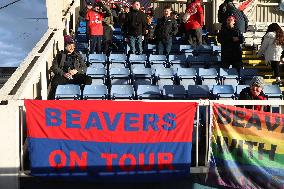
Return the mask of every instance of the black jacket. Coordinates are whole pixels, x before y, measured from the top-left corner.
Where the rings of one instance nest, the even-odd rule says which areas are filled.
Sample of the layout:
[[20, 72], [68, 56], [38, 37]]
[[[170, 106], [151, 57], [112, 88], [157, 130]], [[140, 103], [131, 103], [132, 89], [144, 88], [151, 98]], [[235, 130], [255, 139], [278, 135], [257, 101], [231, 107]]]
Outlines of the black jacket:
[[[245, 88], [241, 91], [238, 99], [241, 100], [265, 100], [267, 99], [265, 95], [262, 90], [261, 93], [260, 92], [259, 96], [254, 97], [251, 92], [250, 87], [247, 87]], [[269, 111], [270, 106], [263, 106], [263, 110], [264, 111]], [[258, 105], [255, 105], [254, 109], [259, 110], [262, 106]], [[250, 105], [246, 105], [245, 108], [250, 109], [251, 109], [254, 107]]]
[[[221, 50], [222, 60], [227, 61], [241, 61], [242, 57], [242, 53], [241, 44], [243, 43], [244, 39], [243, 35], [237, 27], [231, 28], [225, 27], [224, 29], [223, 27], [218, 35], [218, 40], [221, 44]], [[239, 41], [235, 42], [233, 41], [233, 37], [238, 37], [239, 39]]]
[[166, 40], [170, 38], [169, 37], [175, 36], [177, 34], [178, 30], [177, 23], [175, 19], [171, 17], [167, 17], [167, 19], [165, 16], [159, 19], [158, 20], [157, 25], [155, 29], [155, 38], [158, 40], [162, 40], [162, 39]]
[[146, 18], [145, 14], [139, 10], [131, 9], [130, 12], [125, 15], [125, 20], [123, 29], [126, 31], [124, 31], [127, 36], [136, 36], [143, 35], [145, 34]]
[[[66, 61], [67, 53], [64, 51], [60, 51], [56, 56], [53, 62], [51, 69], [55, 75], [59, 74], [59, 75], [63, 76], [66, 71], [64, 71], [64, 66]], [[78, 71], [78, 74], [85, 74], [87, 69], [87, 67], [82, 57], [79, 53], [74, 51], [71, 55], [70, 55], [73, 61], [74, 68]]]

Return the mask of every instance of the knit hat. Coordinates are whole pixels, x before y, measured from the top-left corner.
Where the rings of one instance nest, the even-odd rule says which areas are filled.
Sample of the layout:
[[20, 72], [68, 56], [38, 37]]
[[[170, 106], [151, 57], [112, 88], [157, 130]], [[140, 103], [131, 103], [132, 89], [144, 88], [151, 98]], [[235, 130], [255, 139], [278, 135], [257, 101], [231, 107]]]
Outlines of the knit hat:
[[71, 44], [75, 44], [75, 42], [73, 38], [71, 36], [67, 35], [63, 37], [65, 38], [64, 39], [65, 45]]
[[264, 81], [263, 77], [259, 76], [254, 76], [251, 81], [250, 84], [250, 86], [255, 86], [263, 88], [264, 86]]
[[90, 0], [89, 2], [88, 0], [87, 5], [89, 5], [93, 6], [93, 4]]

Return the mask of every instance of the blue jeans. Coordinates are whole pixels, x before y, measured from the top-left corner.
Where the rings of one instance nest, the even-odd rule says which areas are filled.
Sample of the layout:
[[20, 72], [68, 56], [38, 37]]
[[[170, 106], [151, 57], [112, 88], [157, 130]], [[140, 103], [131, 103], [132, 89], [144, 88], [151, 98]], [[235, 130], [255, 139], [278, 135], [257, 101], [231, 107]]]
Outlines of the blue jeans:
[[91, 35], [90, 38], [90, 54], [94, 54], [96, 47], [97, 44], [97, 53], [101, 53], [102, 40], [102, 36], [95, 36]]
[[162, 55], [163, 54], [167, 55], [171, 53], [170, 52], [172, 47], [172, 37], [167, 38], [169, 39], [163, 39], [159, 40], [157, 46], [157, 50], [158, 54]]
[[136, 37], [134, 36], [129, 36], [130, 45], [130, 49], [131, 53], [136, 54], [136, 43], [138, 47], [138, 54], [142, 54], [143, 50], [142, 45], [142, 35], [140, 35]]

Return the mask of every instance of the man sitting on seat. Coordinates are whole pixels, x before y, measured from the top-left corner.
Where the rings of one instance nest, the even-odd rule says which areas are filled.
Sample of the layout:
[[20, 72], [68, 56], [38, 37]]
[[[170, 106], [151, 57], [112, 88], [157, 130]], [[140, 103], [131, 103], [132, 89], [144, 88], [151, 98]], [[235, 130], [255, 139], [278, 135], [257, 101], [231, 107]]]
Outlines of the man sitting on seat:
[[52, 72], [55, 74], [52, 80], [51, 85], [51, 90], [49, 94], [48, 99], [55, 99], [55, 95], [56, 89], [58, 85], [71, 84], [84, 84], [89, 85], [93, 82], [92, 81], [91, 77], [85, 75], [87, 67], [81, 55], [77, 52], [75, 52], [75, 44], [74, 40], [70, 37], [66, 39], [65, 44], [65, 50], [58, 53], [56, 57], [53, 62], [53, 64], [51, 68]]

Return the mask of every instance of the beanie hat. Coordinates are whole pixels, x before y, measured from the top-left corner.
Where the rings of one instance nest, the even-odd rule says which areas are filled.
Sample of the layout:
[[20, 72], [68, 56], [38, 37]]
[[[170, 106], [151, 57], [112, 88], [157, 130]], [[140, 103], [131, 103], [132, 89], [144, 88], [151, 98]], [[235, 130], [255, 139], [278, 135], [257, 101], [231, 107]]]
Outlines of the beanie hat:
[[253, 86], [255, 86], [263, 88], [264, 86], [264, 81], [263, 77], [259, 76], [254, 76], [251, 81], [250, 84], [251, 88]]

